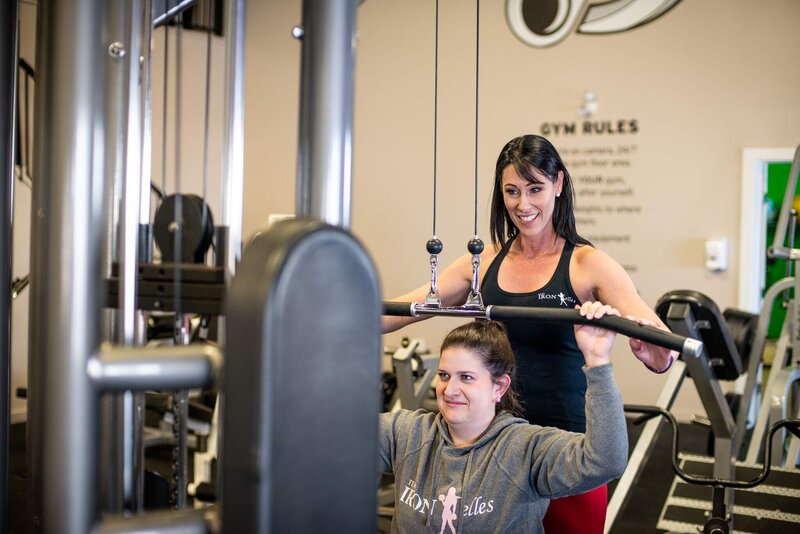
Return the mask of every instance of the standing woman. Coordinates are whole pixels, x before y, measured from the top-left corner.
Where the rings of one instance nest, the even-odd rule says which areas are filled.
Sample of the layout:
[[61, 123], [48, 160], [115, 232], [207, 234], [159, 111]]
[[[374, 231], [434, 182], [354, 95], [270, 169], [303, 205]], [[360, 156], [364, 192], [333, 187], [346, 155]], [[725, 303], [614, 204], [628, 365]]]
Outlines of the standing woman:
[[[600, 301], [645, 324], [668, 330], [654, 312], [641, 298], [628, 274], [612, 257], [594, 247], [577, 233], [573, 209], [574, 193], [571, 178], [557, 150], [547, 139], [537, 135], [525, 135], [508, 141], [497, 159], [491, 205], [490, 221], [492, 244], [482, 254], [481, 290], [484, 304], [541, 307], [573, 307], [587, 301]], [[567, 325], [548, 325], [546, 330], [524, 321], [505, 321], [510, 341], [518, 360], [517, 386], [527, 420], [531, 423], [585, 433], [584, 403], [587, 382], [581, 370], [583, 361], [572, 327]], [[603, 532], [608, 494], [604, 485], [590, 493], [553, 501], [544, 520], [545, 531], [554, 534], [599, 534]], [[438, 288], [443, 307], [463, 304], [471, 289], [472, 267], [470, 254], [464, 254], [439, 274]], [[631, 338], [630, 350], [651, 372], [665, 373], [674, 362], [675, 353]], [[383, 317], [383, 332], [390, 332], [423, 318]], [[430, 286], [425, 285], [393, 300], [424, 302]]]

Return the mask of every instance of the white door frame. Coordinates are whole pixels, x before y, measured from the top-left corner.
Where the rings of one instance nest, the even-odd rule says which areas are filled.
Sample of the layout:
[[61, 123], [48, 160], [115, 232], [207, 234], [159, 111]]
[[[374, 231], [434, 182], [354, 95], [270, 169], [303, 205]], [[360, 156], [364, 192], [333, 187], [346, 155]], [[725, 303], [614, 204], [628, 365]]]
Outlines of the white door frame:
[[764, 202], [764, 196], [766, 192], [767, 168], [769, 163], [792, 162], [796, 148], [747, 148], [743, 150], [742, 167], [740, 232], [739, 253], [739, 275], [738, 308], [756, 313], [760, 310], [762, 292], [764, 288], [765, 266], [766, 265], [764, 236], [766, 224], [766, 210]]

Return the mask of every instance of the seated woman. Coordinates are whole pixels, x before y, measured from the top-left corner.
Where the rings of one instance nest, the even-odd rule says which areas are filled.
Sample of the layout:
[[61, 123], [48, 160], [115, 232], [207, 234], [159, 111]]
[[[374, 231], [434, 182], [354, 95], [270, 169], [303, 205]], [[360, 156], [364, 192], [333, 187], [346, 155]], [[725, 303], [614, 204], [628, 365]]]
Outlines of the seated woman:
[[[475, 321], [458, 327], [448, 334], [441, 347], [436, 394], [439, 413], [401, 411], [381, 414], [379, 439], [381, 471], [395, 473], [395, 511], [391, 532], [485, 533], [492, 532], [543, 533], [542, 520], [550, 499], [586, 492], [621, 475], [627, 462], [627, 435], [621, 397], [614, 381], [609, 356], [615, 333], [593, 325], [575, 325], [575, 337], [586, 362], [583, 369], [587, 379], [586, 410], [587, 429], [585, 434], [529, 424], [519, 417], [520, 407], [512, 387], [515, 359], [502, 323], [490, 321]], [[619, 314], [616, 309], [598, 302], [586, 302], [580, 308], [581, 314], [590, 319]]]

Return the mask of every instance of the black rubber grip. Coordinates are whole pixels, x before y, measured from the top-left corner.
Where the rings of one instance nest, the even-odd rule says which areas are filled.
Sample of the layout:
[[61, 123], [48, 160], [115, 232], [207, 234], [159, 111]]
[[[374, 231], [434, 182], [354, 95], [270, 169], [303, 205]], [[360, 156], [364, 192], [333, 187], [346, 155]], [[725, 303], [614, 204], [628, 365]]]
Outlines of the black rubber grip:
[[634, 321], [616, 316], [604, 316], [599, 319], [588, 319], [580, 315], [579, 309], [569, 309], [533, 308], [514, 306], [490, 306], [487, 316], [492, 319], [520, 319], [541, 322], [550, 322], [576, 324], [594, 324], [632, 338], [680, 352], [683, 352], [688, 338], [653, 327], [641, 325]]
[[397, 302], [383, 301], [383, 314], [391, 316], [401, 316], [412, 317], [413, 315], [411, 309], [413, 304], [409, 302]]
[[195, 498], [205, 503], [212, 503], [216, 502], [216, 485], [206, 482], [200, 482], [195, 489]]

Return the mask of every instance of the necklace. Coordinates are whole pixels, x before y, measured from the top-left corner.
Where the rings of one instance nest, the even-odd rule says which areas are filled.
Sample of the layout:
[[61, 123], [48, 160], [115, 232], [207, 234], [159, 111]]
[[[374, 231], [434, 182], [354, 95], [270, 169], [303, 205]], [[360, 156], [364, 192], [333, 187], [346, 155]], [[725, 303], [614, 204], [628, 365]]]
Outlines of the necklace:
[[530, 261], [534, 261], [543, 256], [554, 252], [557, 246], [558, 241], [556, 237], [556, 239], [551, 247], [536, 254], [532, 256], [525, 255], [524, 249], [523, 251], [521, 243], [518, 248], [520, 249], [519, 252], [523, 259]]

